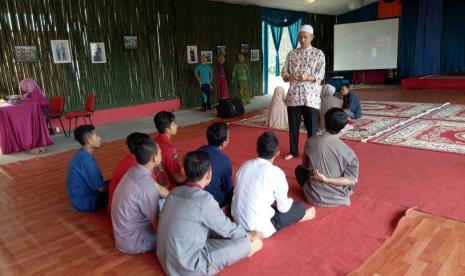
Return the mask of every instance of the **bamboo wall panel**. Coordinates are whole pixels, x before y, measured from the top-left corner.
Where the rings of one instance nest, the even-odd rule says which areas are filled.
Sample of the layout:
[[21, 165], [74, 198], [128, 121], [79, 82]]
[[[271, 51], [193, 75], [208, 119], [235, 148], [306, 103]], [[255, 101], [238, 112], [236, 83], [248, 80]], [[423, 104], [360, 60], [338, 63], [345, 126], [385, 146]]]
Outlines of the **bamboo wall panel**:
[[[182, 0], [174, 0], [176, 16], [176, 34], [177, 56], [179, 68], [179, 94], [182, 99], [183, 106], [191, 107], [200, 105], [201, 101], [200, 90], [193, 74], [195, 65], [187, 64], [186, 49], [187, 45], [197, 45], [199, 58], [201, 51], [206, 50], [213, 51], [213, 62], [212, 66], [214, 73], [216, 69], [216, 45], [226, 45], [226, 58], [225, 67], [228, 78], [230, 96], [239, 95], [238, 88], [230, 84], [233, 66], [237, 61], [237, 56], [239, 52], [241, 43], [249, 44], [251, 49], [259, 49], [262, 54], [261, 43], [261, 16], [260, 7], [235, 5], [197, 0], [188, 1]], [[262, 56], [259, 62], [250, 62], [250, 53], [246, 58], [251, 73], [252, 81], [249, 87], [250, 95], [263, 95], [262, 80]], [[216, 101], [216, 77], [214, 77], [212, 101]]]
[[[74, 110], [82, 108], [86, 95], [97, 94], [97, 108], [104, 108], [137, 104], [176, 97], [177, 67], [174, 52], [174, 12], [171, 0], [142, 0], [134, 1], [112, 0], [2, 0], [0, 4], [0, 48], [1, 52], [0, 63], [0, 95], [19, 93], [18, 82], [25, 77], [35, 78], [48, 96], [64, 95], [66, 110]], [[50, 40], [56, 39], [69, 40], [72, 62], [63, 64], [53, 64]], [[15, 61], [13, 47], [16, 46], [37, 45], [40, 61], [32, 63], [19, 63]], [[107, 62], [102, 64], [91, 64], [90, 42], [104, 42]], [[123, 43], [123, 35], [133, 35], [138, 37], [138, 48], [134, 50], [124, 50]]]

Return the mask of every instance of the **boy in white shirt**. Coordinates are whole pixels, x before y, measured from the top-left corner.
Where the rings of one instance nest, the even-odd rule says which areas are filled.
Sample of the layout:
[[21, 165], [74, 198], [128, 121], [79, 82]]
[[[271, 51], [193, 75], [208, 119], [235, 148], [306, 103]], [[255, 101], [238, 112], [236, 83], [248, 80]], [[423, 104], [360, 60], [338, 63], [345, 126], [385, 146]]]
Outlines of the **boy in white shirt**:
[[[257, 143], [257, 148], [258, 158], [246, 162], [242, 165], [237, 173], [236, 182], [232, 203], [232, 215], [237, 223], [238, 223], [248, 230], [255, 230], [263, 232], [265, 238], [268, 238], [276, 232], [296, 222], [310, 220], [315, 217], [316, 211], [314, 207], [306, 209], [302, 202], [294, 202], [287, 194], [289, 189], [285, 174], [281, 169], [273, 164], [274, 159], [280, 154], [279, 149], [279, 143], [278, 139], [274, 133], [268, 131], [259, 136]], [[276, 207], [273, 207], [274, 202], [276, 202]]]

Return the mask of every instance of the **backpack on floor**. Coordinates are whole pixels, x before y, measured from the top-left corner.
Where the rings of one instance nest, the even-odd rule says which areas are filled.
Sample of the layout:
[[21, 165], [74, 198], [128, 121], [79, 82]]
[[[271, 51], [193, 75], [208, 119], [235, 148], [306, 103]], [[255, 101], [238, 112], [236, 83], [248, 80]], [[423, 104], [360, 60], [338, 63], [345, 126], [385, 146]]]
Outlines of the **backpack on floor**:
[[243, 103], [240, 97], [235, 96], [235, 97], [230, 98], [222, 100], [219, 101], [219, 103], [216, 108], [217, 110], [217, 116], [221, 118], [230, 118], [244, 113], [244, 108]]

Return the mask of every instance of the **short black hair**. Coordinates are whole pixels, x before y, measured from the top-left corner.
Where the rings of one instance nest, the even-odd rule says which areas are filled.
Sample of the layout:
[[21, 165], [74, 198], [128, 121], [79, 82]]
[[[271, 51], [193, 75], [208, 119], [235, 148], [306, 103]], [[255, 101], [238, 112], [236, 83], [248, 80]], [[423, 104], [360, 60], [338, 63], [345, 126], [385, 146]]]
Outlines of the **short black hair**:
[[338, 134], [346, 125], [348, 120], [348, 116], [343, 109], [335, 107], [330, 109], [325, 113], [325, 123], [326, 131], [330, 133], [331, 134]]
[[258, 137], [257, 142], [257, 152], [259, 157], [265, 159], [269, 160], [275, 156], [279, 149], [279, 141], [277, 137], [274, 133], [270, 131], [266, 131]]
[[350, 89], [350, 84], [348, 83], [344, 83], [342, 84], [341, 84], [340, 88], [344, 87], [348, 87], [346, 88]]
[[95, 127], [92, 125], [81, 125], [74, 130], [74, 136], [75, 140], [81, 144], [82, 146], [86, 145], [87, 140], [90, 135], [92, 135], [92, 132], [95, 131]]
[[138, 140], [134, 150], [134, 154], [136, 158], [138, 164], [143, 165], [144, 165], [150, 162], [151, 158], [158, 153], [159, 148], [155, 141], [153, 139], [147, 138], [141, 138], [143, 139]]
[[188, 181], [198, 181], [202, 179], [205, 175], [211, 168], [211, 163], [210, 159], [209, 154], [203, 151], [193, 151], [188, 153], [185, 157], [183, 165], [184, 165], [184, 170]]
[[165, 130], [171, 126], [172, 122], [176, 121], [175, 120], [175, 116], [172, 112], [164, 111], [159, 111], [154, 117], [154, 122], [157, 129], [160, 134], [166, 133], [165, 132]]
[[136, 132], [132, 132], [134, 133], [129, 134], [126, 139], [126, 143], [129, 149], [131, 154], [135, 155], [135, 148], [140, 139], [149, 138], [151, 137], [148, 134], [144, 133]]
[[212, 124], [207, 128], [206, 135], [208, 141], [208, 145], [217, 147], [221, 146], [223, 142], [227, 140], [228, 134], [228, 130], [229, 128], [227, 124], [223, 122], [216, 122]]

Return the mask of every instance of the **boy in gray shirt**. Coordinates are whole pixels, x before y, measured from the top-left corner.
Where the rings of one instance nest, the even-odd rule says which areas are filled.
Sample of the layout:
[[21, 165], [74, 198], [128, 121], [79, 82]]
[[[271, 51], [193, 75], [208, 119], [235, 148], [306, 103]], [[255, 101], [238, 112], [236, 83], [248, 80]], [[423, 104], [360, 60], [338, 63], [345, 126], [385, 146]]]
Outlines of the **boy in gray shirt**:
[[158, 212], [159, 206], [159, 197], [155, 183], [152, 177], [153, 170], [161, 164], [161, 151], [157, 144], [150, 138], [143, 138], [137, 144], [135, 148], [135, 156], [138, 164], [128, 170], [119, 183], [114, 193], [112, 201], [111, 215], [116, 247], [125, 253], [134, 254], [144, 253], [155, 249], [155, 233], [153, 229]]
[[[256, 252], [262, 248], [262, 233], [255, 231], [247, 232], [243, 227], [236, 224], [226, 217], [216, 201], [211, 194], [204, 190], [212, 178], [211, 163], [208, 153], [201, 151], [194, 151], [187, 154], [184, 160], [184, 168], [187, 178], [186, 185], [177, 187], [172, 190], [167, 198], [161, 213], [157, 231], [158, 242], [157, 247], [157, 255], [161, 265], [168, 275], [210, 275], [218, 273], [228, 266], [248, 256], [252, 256]], [[212, 238], [213, 233], [223, 238]]]
[[340, 108], [331, 108], [326, 112], [325, 117], [326, 132], [321, 135], [311, 137], [306, 142], [302, 164], [297, 167], [295, 171], [296, 178], [303, 191], [308, 202], [323, 207], [333, 207], [351, 204], [350, 197], [354, 190], [354, 186], [358, 180], [358, 174], [359, 162], [354, 152], [345, 143], [341, 141], [338, 134], [347, 125], [348, 115]]

